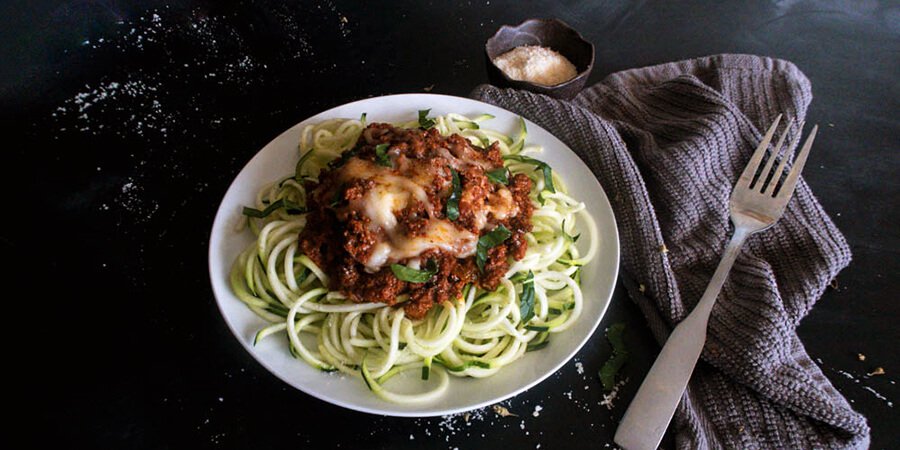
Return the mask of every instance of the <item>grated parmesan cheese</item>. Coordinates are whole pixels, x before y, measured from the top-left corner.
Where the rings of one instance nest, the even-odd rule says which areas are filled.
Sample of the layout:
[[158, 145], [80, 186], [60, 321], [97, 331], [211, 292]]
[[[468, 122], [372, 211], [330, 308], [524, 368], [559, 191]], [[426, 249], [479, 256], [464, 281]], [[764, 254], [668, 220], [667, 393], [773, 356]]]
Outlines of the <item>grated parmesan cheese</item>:
[[577, 74], [576, 68], [566, 57], [551, 49], [538, 46], [519, 46], [493, 59], [492, 62], [510, 78], [515, 80], [524, 81], [550, 86], [559, 84], [575, 78]]

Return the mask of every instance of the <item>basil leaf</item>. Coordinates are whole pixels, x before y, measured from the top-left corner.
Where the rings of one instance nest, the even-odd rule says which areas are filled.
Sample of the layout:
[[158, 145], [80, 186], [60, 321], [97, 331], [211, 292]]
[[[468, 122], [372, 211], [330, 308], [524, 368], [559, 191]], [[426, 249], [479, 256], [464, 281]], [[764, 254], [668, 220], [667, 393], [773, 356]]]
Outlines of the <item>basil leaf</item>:
[[625, 323], [616, 323], [609, 327], [607, 331], [607, 338], [612, 346], [613, 352], [609, 359], [604, 364], [599, 371], [599, 375], [602, 384], [605, 391], [610, 391], [614, 389], [615, 385], [615, 380], [618, 372], [628, 359], [628, 353], [624, 345], [623, 335], [625, 327]]
[[329, 206], [333, 208], [337, 206], [342, 202], [343, 198], [343, 185], [341, 185], [335, 192], [329, 205]]
[[448, 219], [455, 222], [459, 217], [459, 202], [461, 195], [461, 185], [459, 175], [457, 171], [451, 168], [452, 181], [451, 182], [451, 193], [445, 205], [445, 213]]
[[477, 244], [476, 251], [476, 264], [482, 272], [487, 258], [487, 253], [489, 249], [506, 241], [512, 234], [505, 226], [499, 225], [490, 232], [480, 237]]
[[507, 185], [509, 184], [508, 172], [507, 168], [503, 167], [495, 170], [490, 171], [486, 173], [487, 178], [492, 182]]
[[328, 163], [328, 167], [331, 169], [335, 169], [340, 167], [344, 165], [348, 160], [354, 157], [358, 154], [359, 150], [358, 148], [353, 148], [342, 153], [340, 157], [335, 159]]
[[517, 161], [525, 163], [534, 164], [536, 168], [542, 171], [545, 182], [545, 188], [552, 193], [556, 192], [552, 177], [552, 169], [547, 163], [527, 156], [519, 155], [505, 155], [502, 159]]
[[430, 109], [425, 110], [418, 110], [418, 121], [421, 128], [426, 130], [433, 127], [436, 123], [434, 119], [426, 118], [430, 111]]
[[386, 167], [393, 167], [391, 160], [387, 152], [390, 144], [378, 144], [375, 149], [376, 157], [376, 161], [378, 165]]
[[496, 246], [508, 239], [512, 233], [503, 225], [499, 225], [488, 233], [479, 238], [478, 244], [490, 248]]
[[423, 283], [429, 281], [438, 271], [437, 265], [434, 260], [429, 260], [426, 264], [425, 270], [419, 270], [410, 268], [410, 267], [398, 264], [391, 264], [391, 270], [398, 279], [413, 283]]
[[305, 162], [311, 158], [314, 154], [314, 150], [312, 149], [301, 156], [295, 167], [295, 175], [294, 177], [297, 182], [302, 182], [302, 178], [301, 171], [303, 166]]
[[264, 210], [260, 210], [248, 207], [244, 207], [242, 211], [243, 214], [250, 217], [260, 218], [264, 218], [281, 208], [285, 208], [287, 213], [293, 215], [307, 213], [306, 209], [288, 200], [283, 199], [279, 199], [267, 206]]
[[[523, 284], [523, 291], [520, 297], [520, 307], [521, 323], [528, 323], [534, 316], [534, 304], [535, 298], [534, 279], [534, 275], [532, 271], [529, 271], [526, 279]], [[543, 332], [547, 330], [539, 330]]]
[[552, 174], [552, 170], [549, 165], [545, 164], [541, 167], [542, 170], [546, 188], [552, 193], [556, 193], [555, 187], [553, 184]]

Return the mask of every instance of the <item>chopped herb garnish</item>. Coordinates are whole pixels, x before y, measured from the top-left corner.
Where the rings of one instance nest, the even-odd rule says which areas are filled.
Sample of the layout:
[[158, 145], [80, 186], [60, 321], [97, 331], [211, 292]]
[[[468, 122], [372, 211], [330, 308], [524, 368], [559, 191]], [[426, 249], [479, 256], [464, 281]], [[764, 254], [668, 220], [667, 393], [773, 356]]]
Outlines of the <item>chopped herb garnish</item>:
[[335, 159], [328, 163], [328, 167], [331, 169], [335, 169], [340, 167], [344, 165], [348, 160], [354, 157], [358, 154], [359, 150], [358, 148], [353, 148], [342, 153], [340, 157]]
[[297, 163], [295, 169], [295, 174], [294, 179], [298, 182], [303, 182], [301, 172], [303, 166], [305, 162], [311, 158], [314, 154], [314, 150], [311, 149], [304, 154], [303, 154]]
[[509, 184], [509, 180], [508, 175], [509, 173], [507, 168], [503, 167], [498, 169], [487, 172], [486, 175], [491, 182], [507, 185]]
[[609, 359], [604, 364], [599, 371], [599, 375], [602, 384], [605, 391], [610, 391], [614, 389], [618, 372], [628, 359], [628, 353], [624, 345], [623, 335], [625, 327], [625, 323], [616, 323], [609, 327], [607, 331], [607, 338], [612, 346], [613, 352]]
[[[523, 290], [520, 299], [520, 308], [521, 322], [527, 324], [534, 316], [534, 304], [535, 298], [534, 279], [534, 275], [532, 271], [529, 271], [527, 277], [523, 283]], [[547, 330], [538, 330], [542, 332]]]
[[379, 144], [375, 147], [376, 159], [377, 164], [381, 166], [388, 167], [393, 167], [390, 157], [387, 153], [390, 144], [383, 143], [385, 144]]
[[437, 273], [438, 269], [436, 262], [433, 260], [428, 260], [425, 267], [425, 270], [414, 269], [400, 264], [392, 264], [391, 269], [396, 277], [401, 280], [413, 283], [423, 283], [428, 281]]
[[337, 206], [342, 202], [343, 198], [343, 185], [342, 185], [338, 187], [338, 188], [335, 192], [330, 203], [329, 202], [329, 206], [333, 208]]
[[286, 213], [293, 215], [306, 213], [306, 209], [286, 199], [280, 199], [271, 203], [263, 210], [259, 210], [254, 208], [246, 207], [243, 208], [242, 213], [247, 216], [257, 218], [264, 218], [281, 208], [285, 208]]
[[461, 195], [461, 185], [459, 175], [457, 171], [451, 168], [452, 181], [451, 182], [451, 193], [445, 205], [445, 213], [448, 219], [455, 222], [459, 217], [459, 202]]
[[507, 155], [502, 158], [508, 160], [512, 160], [530, 164], [534, 164], [536, 168], [541, 169], [545, 180], [545, 188], [554, 194], [556, 191], [553, 183], [552, 174], [552, 169], [547, 163], [527, 156], [519, 155]]
[[504, 225], [499, 225], [488, 233], [480, 237], [477, 244], [476, 253], [476, 263], [480, 271], [483, 271], [487, 258], [487, 254], [488, 250], [500, 244], [508, 239], [512, 233]]
[[425, 110], [418, 110], [418, 121], [420, 128], [424, 129], [428, 129], [433, 127], [436, 122], [432, 119], [426, 117], [430, 113], [430, 109]]

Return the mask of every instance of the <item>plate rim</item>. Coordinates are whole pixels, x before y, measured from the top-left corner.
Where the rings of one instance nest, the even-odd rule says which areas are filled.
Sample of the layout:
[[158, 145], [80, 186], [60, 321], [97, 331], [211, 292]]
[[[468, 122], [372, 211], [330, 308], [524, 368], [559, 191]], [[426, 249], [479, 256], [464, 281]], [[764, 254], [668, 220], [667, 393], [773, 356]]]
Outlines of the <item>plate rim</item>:
[[[608, 311], [618, 279], [621, 262], [621, 249], [617, 221], [608, 196], [596, 176], [584, 160], [564, 142], [547, 130], [522, 115], [492, 104], [469, 98], [442, 94], [420, 93], [405, 93], [371, 97], [340, 104], [312, 115], [292, 125], [274, 137], [253, 154], [235, 175], [222, 196], [214, 216], [208, 240], [208, 269], [211, 288], [219, 313], [234, 337], [249, 355], [272, 375], [291, 387], [320, 400], [337, 406], [364, 413], [400, 417], [432, 417], [455, 414], [477, 409], [509, 399], [545, 381], [570, 361], [585, 345], [594, 334]], [[603, 300], [604, 304], [597, 318], [583, 338], [549, 370], [532, 381], [506, 394], [462, 407], [440, 408], [440, 402], [434, 402], [431, 410], [412, 410], [408, 411], [384, 410], [347, 402], [341, 399], [328, 396], [314, 389], [299, 385], [283, 376], [245, 340], [225, 310], [224, 304], [225, 298], [221, 295], [214, 268], [214, 258], [217, 254], [215, 245], [218, 241], [214, 239], [227, 228], [227, 215], [231, 213], [225, 211], [225, 202], [236, 188], [241, 174], [256, 161], [267, 148], [302, 124], [320, 117], [324, 119], [338, 109], [351, 108], [374, 101], [401, 100], [412, 98], [441, 98], [445, 101], [472, 103], [499, 109], [513, 116], [523, 118], [528, 126], [540, 129], [559, 142], [590, 172], [601, 191], [596, 199], [598, 208], [606, 210], [611, 223], [609, 235], [597, 235], [612, 242], [611, 249], [614, 253], [612, 261], [611, 283]], [[223, 284], [229, 285], [226, 279]]]

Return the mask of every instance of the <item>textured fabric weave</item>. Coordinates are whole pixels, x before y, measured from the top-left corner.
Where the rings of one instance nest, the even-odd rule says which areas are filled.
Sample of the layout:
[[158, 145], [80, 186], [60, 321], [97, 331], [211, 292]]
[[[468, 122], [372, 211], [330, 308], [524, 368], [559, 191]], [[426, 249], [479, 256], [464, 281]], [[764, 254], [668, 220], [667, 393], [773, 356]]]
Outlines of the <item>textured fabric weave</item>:
[[[630, 295], [638, 303], [658, 341], [663, 344], [671, 329], [693, 309], [713, 275], [732, 231], [727, 204], [731, 190], [765, 131], [778, 113], [801, 122], [812, 98], [809, 81], [791, 62], [747, 55], [720, 55], [616, 73], [567, 102], [526, 92], [479, 85], [471, 96], [520, 114], [550, 131], [575, 151], [597, 176], [610, 199], [620, 231], [623, 279]], [[855, 412], [810, 359], [796, 333], [796, 327], [838, 272], [850, 262], [851, 256], [846, 242], [802, 179], [782, 219], [771, 229], [751, 236], [738, 257], [713, 310], [703, 354], [673, 421], [678, 448], [867, 448], [870, 432], [864, 417]]]

